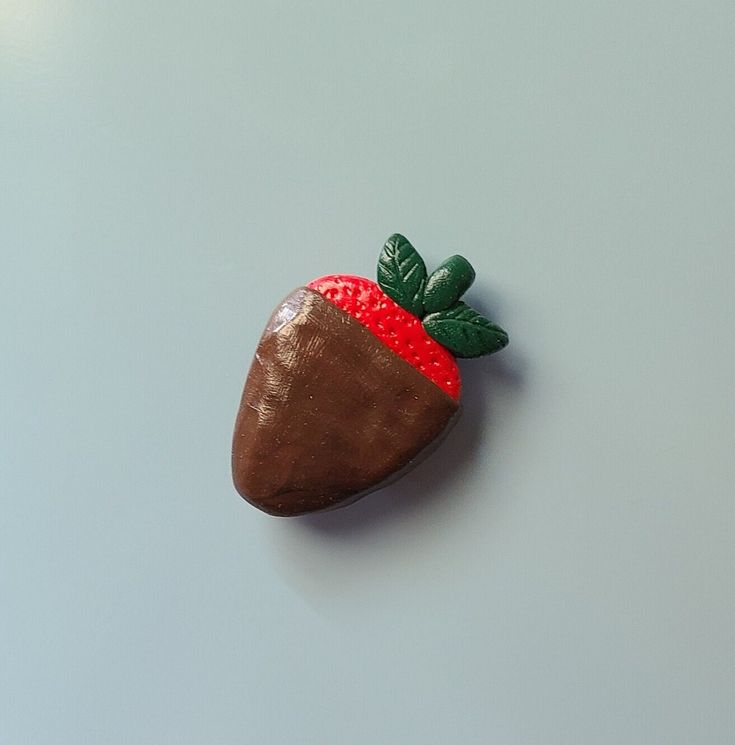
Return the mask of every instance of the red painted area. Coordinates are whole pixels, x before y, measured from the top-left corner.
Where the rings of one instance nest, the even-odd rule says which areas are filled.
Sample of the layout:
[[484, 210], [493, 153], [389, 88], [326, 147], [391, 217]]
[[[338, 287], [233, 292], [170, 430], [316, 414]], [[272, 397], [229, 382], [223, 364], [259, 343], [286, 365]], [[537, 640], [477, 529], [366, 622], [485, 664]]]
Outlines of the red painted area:
[[420, 319], [402, 308], [384, 293], [376, 283], [365, 278], [349, 275], [329, 275], [310, 282], [307, 286], [321, 294], [328, 300], [360, 322], [393, 351], [417, 369], [454, 399], [459, 399], [461, 385], [459, 369], [453, 355], [444, 347], [430, 337], [424, 329]]

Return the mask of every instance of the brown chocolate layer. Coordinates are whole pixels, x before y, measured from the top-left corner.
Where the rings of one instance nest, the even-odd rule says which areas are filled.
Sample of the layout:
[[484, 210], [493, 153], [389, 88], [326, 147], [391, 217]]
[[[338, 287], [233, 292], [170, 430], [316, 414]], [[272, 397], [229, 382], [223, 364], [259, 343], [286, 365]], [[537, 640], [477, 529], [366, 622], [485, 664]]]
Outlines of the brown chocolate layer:
[[245, 499], [270, 514], [288, 516], [326, 509], [354, 500], [414, 464], [419, 453], [441, 434], [459, 407], [452, 398], [388, 348], [357, 321], [309, 288], [299, 288], [289, 295], [273, 313], [259, 342], [244, 390], [235, 426], [232, 459], [234, 485]]

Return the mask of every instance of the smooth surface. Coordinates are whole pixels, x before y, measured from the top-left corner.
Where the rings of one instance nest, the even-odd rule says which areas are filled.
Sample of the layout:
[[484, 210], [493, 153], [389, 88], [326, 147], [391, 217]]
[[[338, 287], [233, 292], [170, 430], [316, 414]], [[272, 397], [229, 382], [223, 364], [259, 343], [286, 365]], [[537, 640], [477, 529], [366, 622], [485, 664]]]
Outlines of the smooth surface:
[[[14, 745], [213, 745], [448, 745], [730, 745], [735, 728], [734, 285], [735, 273], [735, 6], [728, 2], [561, 2], [184, 3], [0, 1], [0, 255], [0, 500], [0, 743]], [[248, 507], [232, 489], [229, 464], [232, 421], [253, 349], [273, 306], [293, 288], [325, 273], [371, 275], [383, 240], [396, 230], [408, 235], [433, 267], [453, 252], [468, 257], [478, 274], [467, 299], [509, 331], [512, 345], [491, 359], [464, 362], [465, 414], [436, 454], [400, 483], [342, 511], [303, 521], [276, 520]]]

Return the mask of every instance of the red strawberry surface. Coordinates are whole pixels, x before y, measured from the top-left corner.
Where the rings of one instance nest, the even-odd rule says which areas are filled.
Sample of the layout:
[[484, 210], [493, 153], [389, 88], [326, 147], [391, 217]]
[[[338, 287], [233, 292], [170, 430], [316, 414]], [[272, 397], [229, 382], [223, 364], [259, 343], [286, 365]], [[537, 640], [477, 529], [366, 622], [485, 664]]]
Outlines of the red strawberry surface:
[[310, 282], [307, 286], [314, 290], [369, 329], [374, 335], [394, 352], [418, 370], [454, 399], [459, 400], [461, 387], [460, 372], [454, 357], [447, 349], [429, 336], [418, 317], [404, 309], [385, 294], [377, 283], [362, 277], [338, 274], [325, 276]]

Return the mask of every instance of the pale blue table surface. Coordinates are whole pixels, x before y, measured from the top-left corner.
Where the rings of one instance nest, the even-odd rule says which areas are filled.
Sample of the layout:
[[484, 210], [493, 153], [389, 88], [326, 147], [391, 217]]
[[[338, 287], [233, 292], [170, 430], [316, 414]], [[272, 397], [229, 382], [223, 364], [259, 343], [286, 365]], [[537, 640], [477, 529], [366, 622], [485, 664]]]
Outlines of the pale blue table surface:
[[[0, 164], [0, 745], [729, 745], [735, 736], [735, 333], [735, 5], [731, 2], [336, 2], [108, 2], [5, 0], [0, 3]], [[241, 502], [230, 485], [230, 432], [251, 354], [270, 309], [291, 289], [326, 272], [373, 275], [380, 244], [393, 231], [405, 232], [432, 265], [455, 252], [470, 258], [479, 278], [469, 297], [508, 329], [512, 346], [491, 360], [464, 363], [465, 416], [436, 455], [404, 480], [342, 512], [305, 520], [272, 519]]]

